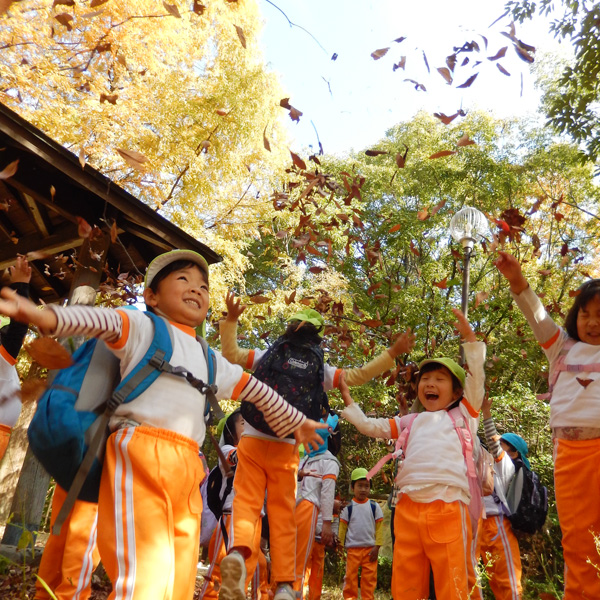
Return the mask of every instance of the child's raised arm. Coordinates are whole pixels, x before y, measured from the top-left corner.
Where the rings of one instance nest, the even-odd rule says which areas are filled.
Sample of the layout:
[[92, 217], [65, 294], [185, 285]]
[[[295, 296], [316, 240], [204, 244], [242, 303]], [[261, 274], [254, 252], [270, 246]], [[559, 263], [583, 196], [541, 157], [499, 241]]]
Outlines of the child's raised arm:
[[226, 320], [232, 322], [237, 322], [239, 318], [244, 311], [246, 306], [241, 304], [241, 299], [236, 297], [233, 291], [229, 290], [225, 298], [227, 310], [227, 315]]
[[57, 318], [54, 312], [50, 310], [39, 310], [36, 305], [32, 301], [17, 294], [17, 292], [7, 287], [3, 287], [0, 293], [0, 313], [18, 321], [25, 323], [30, 323], [38, 327], [42, 333], [47, 333], [55, 330], [57, 326]]
[[346, 382], [346, 376], [344, 371], [341, 372], [339, 383], [339, 389], [341, 393], [344, 404], [347, 407], [354, 403], [354, 402], [350, 394], [349, 388]]
[[462, 340], [466, 342], [477, 342], [476, 337], [474, 332], [470, 324], [466, 318], [461, 310], [452, 307], [452, 311], [457, 319], [457, 321], [455, 324], [456, 329], [458, 330]]
[[404, 332], [398, 335], [396, 339], [392, 345], [387, 349], [392, 358], [396, 359], [395, 358], [401, 354], [407, 354], [411, 352], [415, 344], [416, 337], [409, 328]]
[[494, 263], [497, 268], [500, 272], [508, 281], [512, 292], [518, 295], [528, 287], [528, 283], [523, 275], [520, 263], [518, 261], [514, 256], [502, 251], [498, 251], [499, 256]]

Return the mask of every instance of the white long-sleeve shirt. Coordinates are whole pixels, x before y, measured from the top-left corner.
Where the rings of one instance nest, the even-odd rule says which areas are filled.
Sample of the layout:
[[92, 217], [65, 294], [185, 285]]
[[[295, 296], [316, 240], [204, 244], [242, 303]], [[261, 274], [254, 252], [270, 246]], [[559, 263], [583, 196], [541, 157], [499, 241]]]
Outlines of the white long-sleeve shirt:
[[306, 500], [312, 503], [320, 509], [320, 516], [322, 516], [322, 520], [331, 521], [333, 514], [333, 507], [335, 496], [335, 488], [340, 466], [338, 460], [328, 451], [319, 455], [305, 459], [300, 463], [300, 469], [305, 472], [308, 472], [299, 483], [297, 494], [297, 501]]

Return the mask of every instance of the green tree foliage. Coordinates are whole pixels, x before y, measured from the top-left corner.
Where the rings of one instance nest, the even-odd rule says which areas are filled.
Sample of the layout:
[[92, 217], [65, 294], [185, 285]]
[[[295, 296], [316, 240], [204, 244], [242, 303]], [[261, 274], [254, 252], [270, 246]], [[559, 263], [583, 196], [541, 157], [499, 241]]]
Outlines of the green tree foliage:
[[585, 147], [587, 155], [595, 161], [600, 157], [600, 119], [597, 108], [600, 97], [600, 36], [599, 32], [600, 14], [600, 5], [596, 2], [584, 0], [566, 0], [556, 3], [551, 0], [542, 0], [538, 3], [527, 0], [512, 0], [507, 3], [507, 7], [519, 22], [541, 15], [556, 17], [551, 23], [550, 30], [556, 37], [571, 41], [575, 50], [575, 57], [573, 63], [566, 66], [556, 81], [554, 81], [546, 95], [546, 110], [549, 124], [559, 131], [566, 133]]

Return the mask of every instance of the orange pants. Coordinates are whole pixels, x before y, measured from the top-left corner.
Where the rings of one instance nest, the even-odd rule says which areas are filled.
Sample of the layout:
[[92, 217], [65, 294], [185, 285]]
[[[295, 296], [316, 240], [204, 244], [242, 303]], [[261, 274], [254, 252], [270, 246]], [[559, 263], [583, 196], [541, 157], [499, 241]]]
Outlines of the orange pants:
[[6, 452], [9, 441], [11, 432], [11, 428], [7, 425], [0, 423], [0, 462]]
[[361, 573], [360, 588], [362, 600], [373, 600], [377, 581], [377, 561], [370, 561], [369, 556], [373, 547], [353, 548], [347, 548], [347, 559], [343, 590], [343, 597], [347, 600], [356, 600], [358, 597], [358, 575], [359, 567], [361, 567]]
[[325, 546], [315, 539], [309, 560], [305, 571], [304, 582], [303, 597], [308, 600], [318, 600], [321, 598], [325, 552]]
[[152, 598], [170, 600], [189, 600], [193, 596], [197, 566], [202, 505], [200, 486], [204, 472], [195, 441], [171, 431], [140, 426], [121, 429], [110, 436], [107, 445], [100, 489], [98, 545], [104, 567], [113, 585], [109, 600], [146, 600]]
[[467, 506], [461, 502], [446, 503], [440, 500], [429, 503], [420, 503], [414, 502], [404, 493], [398, 501], [395, 512], [394, 528], [395, 534], [392, 581], [392, 595], [395, 600], [419, 600], [429, 596], [430, 569], [432, 569], [435, 583], [436, 597], [445, 600], [466, 600], [471, 594], [478, 595], [479, 591], [469, 590], [469, 580], [474, 581], [474, 561], [472, 543], [472, 528]]
[[596, 599], [600, 598], [600, 580], [597, 567], [600, 563], [600, 559], [593, 535], [600, 535], [600, 471], [598, 467], [600, 460], [600, 439], [577, 441], [554, 439], [555, 465], [554, 471], [556, 500], [559, 520], [562, 532], [562, 542], [565, 565], [565, 584], [563, 600], [571, 600]]
[[513, 532], [510, 522], [502, 516], [491, 516], [480, 521], [477, 553], [487, 565], [486, 552], [490, 555], [491, 564], [486, 567], [490, 585], [496, 600], [520, 600], [522, 594], [521, 577], [521, 562], [518, 541]]
[[[51, 534], [46, 543], [38, 571], [38, 575], [51, 589], [58, 600], [87, 600], [91, 593], [91, 575], [101, 561], [96, 543], [98, 504], [77, 500], [62, 526], [59, 535]], [[67, 495], [66, 491], [57, 485], [54, 492], [51, 511], [51, 529]], [[52, 598], [37, 579], [34, 600], [46, 600]]]
[[296, 574], [294, 586], [294, 590], [299, 592], [303, 590], [304, 584], [305, 573], [315, 539], [317, 522], [319, 512], [319, 508], [313, 503], [303, 499], [296, 507], [295, 517], [296, 515]]
[[[238, 464], [234, 484], [235, 493], [232, 512], [232, 526], [230, 530], [230, 548], [241, 548], [251, 555], [257, 530], [261, 524], [261, 511], [263, 507], [265, 491], [267, 492], [267, 512], [269, 523], [272, 572], [271, 577], [273, 583], [289, 582], [293, 583], [295, 579], [295, 551], [296, 539], [295, 506], [296, 485], [299, 457], [297, 448], [292, 444], [247, 436], [243, 436], [237, 447]], [[246, 560], [247, 572], [254, 572], [255, 564], [250, 560]]]
[[[221, 580], [220, 569], [220, 562], [226, 555], [226, 548], [222, 530], [221, 521], [219, 521], [210, 540], [208, 553], [210, 564], [200, 596], [206, 600], [217, 600]], [[257, 567], [254, 571], [247, 574], [246, 587], [251, 583], [253, 588], [253, 598], [259, 597], [268, 596], [268, 569], [265, 555], [260, 549], [260, 528], [257, 528], [257, 536], [254, 547], [253, 554], [257, 551]], [[225, 514], [221, 517], [224, 521], [226, 530], [228, 530], [231, 524], [231, 514]]]

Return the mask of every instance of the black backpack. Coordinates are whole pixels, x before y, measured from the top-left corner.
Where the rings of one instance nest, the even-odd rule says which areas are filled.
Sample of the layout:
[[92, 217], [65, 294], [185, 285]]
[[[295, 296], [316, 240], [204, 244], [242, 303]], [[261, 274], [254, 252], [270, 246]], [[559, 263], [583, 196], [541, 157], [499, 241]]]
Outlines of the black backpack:
[[[221, 495], [221, 491], [223, 476], [220, 466], [217, 464], [209, 473], [206, 491], [207, 503], [208, 507], [218, 521], [221, 517], [223, 512], [223, 503], [231, 491], [233, 484], [234, 478], [233, 476], [228, 478], [224, 492]], [[231, 470], [235, 471], [235, 466], [233, 466]]]
[[[305, 336], [297, 340], [292, 336], [282, 335], [273, 345], [264, 356], [253, 373], [254, 377], [271, 387], [289, 403], [309, 418], [318, 421], [329, 412], [329, 404], [324, 388], [324, 354], [320, 344], [320, 339], [316, 335], [309, 338]], [[276, 435], [267, 424], [262, 413], [250, 402], [242, 402], [241, 411], [246, 422], [259, 431], [274, 436]]]
[[537, 474], [526, 467], [521, 459], [517, 458], [513, 461], [515, 465], [515, 475], [510, 483], [506, 496], [510, 513], [507, 517], [515, 531], [528, 534], [532, 534], [540, 530], [545, 522], [548, 510], [548, 499], [547, 488], [542, 485]]

